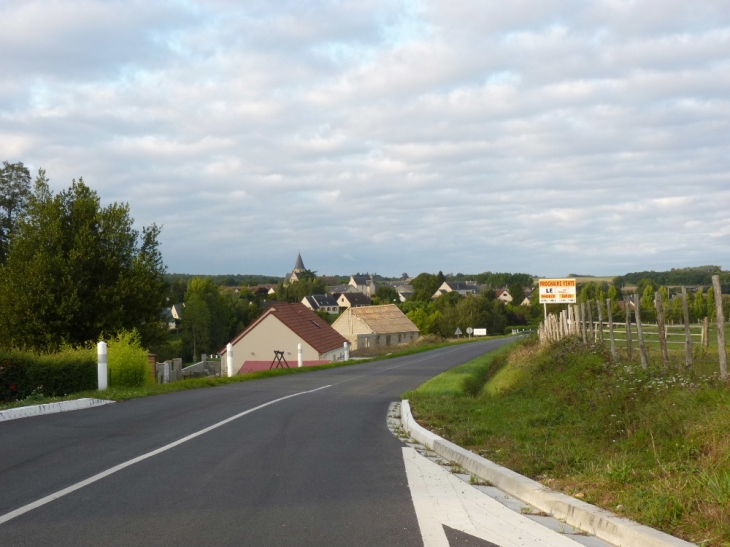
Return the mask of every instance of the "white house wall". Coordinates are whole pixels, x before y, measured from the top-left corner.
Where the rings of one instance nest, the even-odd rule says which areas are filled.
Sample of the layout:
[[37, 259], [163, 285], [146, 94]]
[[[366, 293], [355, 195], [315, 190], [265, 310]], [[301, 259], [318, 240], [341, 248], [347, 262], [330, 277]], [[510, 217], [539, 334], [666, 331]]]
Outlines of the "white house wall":
[[298, 344], [301, 343], [303, 348], [303, 360], [320, 360], [320, 354], [273, 315], [268, 315], [245, 336], [233, 346], [234, 364], [234, 374], [238, 373], [245, 361], [272, 361], [274, 357], [274, 350], [285, 352], [284, 357], [291, 366], [296, 366], [298, 359]]

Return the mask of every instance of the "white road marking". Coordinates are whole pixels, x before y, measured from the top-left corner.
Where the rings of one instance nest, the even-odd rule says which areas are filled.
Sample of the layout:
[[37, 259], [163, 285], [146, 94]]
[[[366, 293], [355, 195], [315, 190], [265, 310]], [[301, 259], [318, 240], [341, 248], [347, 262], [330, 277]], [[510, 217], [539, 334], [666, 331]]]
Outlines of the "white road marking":
[[293, 397], [315, 392], [332, 386], [326, 385], [318, 388], [293, 394], [276, 399], [242, 412], [157, 449], [127, 461], [45, 497], [10, 512], [0, 516], [0, 525], [15, 518], [93, 483], [144, 460], [150, 458], [202, 435], [246, 415], [271, 405]]
[[418, 521], [425, 547], [450, 547], [442, 524], [503, 547], [582, 547], [578, 543], [567, 537], [542, 526], [526, 517], [511, 510], [485, 494], [465, 483], [437, 464], [420, 455], [414, 448], [403, 447], [403, 454], [407, 477]]

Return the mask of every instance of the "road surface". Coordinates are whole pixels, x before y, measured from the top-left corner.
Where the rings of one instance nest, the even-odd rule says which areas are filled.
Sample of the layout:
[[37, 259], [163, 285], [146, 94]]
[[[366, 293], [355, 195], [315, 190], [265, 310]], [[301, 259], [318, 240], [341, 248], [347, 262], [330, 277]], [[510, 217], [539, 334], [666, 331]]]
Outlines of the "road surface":
[[[0, 545], [136, 546], [203, 546], [207, 545], [320, 547], [329, 546], [422, 546], [424, 542], [409, 489], [403, 457], [403, 446], [385, 426], [388, 404], [435, 375], [511, 341], [500, 339], [449, 347], [415, 355], [328, 370], [145, 398], [91, 409], [0, 423]], [[452, 547], [491, 545], [446, 528]]]

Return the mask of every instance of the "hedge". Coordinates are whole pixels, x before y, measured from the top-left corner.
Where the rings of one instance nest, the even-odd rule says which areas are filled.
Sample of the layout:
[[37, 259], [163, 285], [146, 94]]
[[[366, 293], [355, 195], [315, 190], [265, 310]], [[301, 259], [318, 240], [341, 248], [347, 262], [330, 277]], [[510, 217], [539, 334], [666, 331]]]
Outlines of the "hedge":
[[0, 352], [0, 402], [9, 402], [26, 398], [36, 390], [47, 397], [62, 396], [70, 393], [95, 389], [97, 385], [97, 367], [96, 356], [92, 351], [83, 350], [79, 351], [65, 351], [61, 353], [49, 355], [35, 355], [27, 353], [13, 352]]

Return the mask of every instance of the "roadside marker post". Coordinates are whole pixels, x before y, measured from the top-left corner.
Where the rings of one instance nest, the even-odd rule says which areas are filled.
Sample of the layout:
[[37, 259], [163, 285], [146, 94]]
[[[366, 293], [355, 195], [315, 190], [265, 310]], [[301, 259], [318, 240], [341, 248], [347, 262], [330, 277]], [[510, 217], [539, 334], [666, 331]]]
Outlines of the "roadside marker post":
[[349, 350], [349, 346], [348, 342], [345, 342], [344, 345], [344, 359], [345, 361], [349, 360], [350, 356]]
[[108, 387], [108, 350], [106, 342], [101, 341], [97, 343], [98, 365], [98, 391], [105, 391]]
[[227, 374], [228, 378], [233, 376], [233, 347], [231, 343], [228, 343], [226, 349]]
[[298, 345], [298, 366], [299, 368], [303, 367], [303, 352], [302, 345], [300, 342]]

